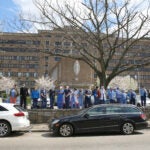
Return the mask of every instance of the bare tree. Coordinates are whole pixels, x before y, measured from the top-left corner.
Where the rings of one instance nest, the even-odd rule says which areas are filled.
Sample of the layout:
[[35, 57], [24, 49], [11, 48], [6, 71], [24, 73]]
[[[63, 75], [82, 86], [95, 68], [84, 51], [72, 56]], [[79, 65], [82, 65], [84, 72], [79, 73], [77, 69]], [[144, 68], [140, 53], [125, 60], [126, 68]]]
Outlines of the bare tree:
[[[63, 5], [59, 0], [52, 1], [54, 0], [34, 0], [34, 3], [38, 9], [40, 13], [39, 18], [29, 19], [23, 17], [23, 21], [27, 21], [45, 26], [45, 28], [58, 30], [63, 36], [62, 41], [71, 41], [73, 47], [72, 51], [68, 53], [64, 53], [63, 48], [56, 52], [56, 50], [52, 49], [44, 52], [52, 56], [57, 56], [66, 57], [83, 61], [91, 67], [95, 72], [100, 80], [100, 84], [107, 87], [112, 79], [117, 76], [123, 73], [140, 67], [150, 65], [149, 53], [141, 48], [133, 49], [140, 41], [148, 37], [150, 30], [149, 26], [150, 22], [149, 9], [149, 3], [143, 13], [139, 9], [143, 4], [146, 0], [142, 1], [142, 2], [135, 6], [131, 5], [130, 0], [121, 1], [113, 0], [85, 0], [78, 3], [72, 3], [68, 0], [63, 1]], [[143, 57], [142, 53], [146, 53], [149, 54]], [[76, 49], [76, 53], [73, 55], [73, 49]]]

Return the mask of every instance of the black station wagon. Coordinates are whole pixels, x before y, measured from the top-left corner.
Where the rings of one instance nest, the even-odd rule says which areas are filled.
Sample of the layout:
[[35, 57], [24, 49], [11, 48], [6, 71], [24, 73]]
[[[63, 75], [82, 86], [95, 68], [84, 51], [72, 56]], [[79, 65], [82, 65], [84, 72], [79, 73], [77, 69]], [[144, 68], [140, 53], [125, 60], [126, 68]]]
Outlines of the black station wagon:
[[102, 132], [109, 131], [121, 131], [123, 134], [128, 135], [134, 133], [134, 129], [135, 130], [145, 129], [148, 125], [147, 121], [146, 116], [141, 109], [133, 105], [119, 104], [103, 104], [101, 105], [97, 105], [83, 110], [77, 115], [65, 117], [57, 119], [53, 119], [51, 123], [49, 125], [50, 130], [55, 134], [58, 134], [65, 137], [70, 136], [77, 133], [82, 133], [99, 132], [104, 131]]

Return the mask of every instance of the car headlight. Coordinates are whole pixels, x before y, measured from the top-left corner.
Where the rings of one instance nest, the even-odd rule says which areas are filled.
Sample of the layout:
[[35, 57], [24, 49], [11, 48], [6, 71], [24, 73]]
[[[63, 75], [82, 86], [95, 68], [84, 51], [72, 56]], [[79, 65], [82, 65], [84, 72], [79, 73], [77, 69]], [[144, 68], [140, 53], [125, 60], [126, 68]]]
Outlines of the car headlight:
[[52, 124], [55, 124], [59, 122], [61, 120], [57, 119], [53, 121]]

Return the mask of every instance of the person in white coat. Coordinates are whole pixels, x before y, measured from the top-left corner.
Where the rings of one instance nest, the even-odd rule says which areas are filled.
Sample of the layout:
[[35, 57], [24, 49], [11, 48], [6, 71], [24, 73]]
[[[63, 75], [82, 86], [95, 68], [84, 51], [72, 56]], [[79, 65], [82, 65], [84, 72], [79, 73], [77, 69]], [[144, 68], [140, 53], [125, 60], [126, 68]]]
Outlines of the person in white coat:
[[100, 93], [101, 93], [100, 100], [100, 104], [104, 104], [106, 101], [106, 91], [104, 87], [105, 86], [101, 86]]

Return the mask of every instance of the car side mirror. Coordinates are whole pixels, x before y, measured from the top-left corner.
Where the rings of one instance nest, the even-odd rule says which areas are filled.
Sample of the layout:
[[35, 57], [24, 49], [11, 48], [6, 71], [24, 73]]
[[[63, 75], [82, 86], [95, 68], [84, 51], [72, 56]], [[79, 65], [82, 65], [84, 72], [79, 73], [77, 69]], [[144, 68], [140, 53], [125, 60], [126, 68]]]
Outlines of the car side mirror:
[[89, 119], [87, 118], [89, 118], [89, 114], [85, 114], [84, 117], [85, 118]]

